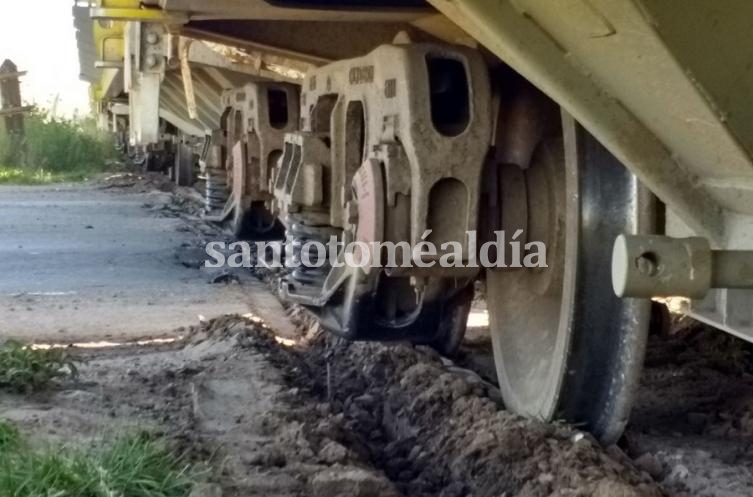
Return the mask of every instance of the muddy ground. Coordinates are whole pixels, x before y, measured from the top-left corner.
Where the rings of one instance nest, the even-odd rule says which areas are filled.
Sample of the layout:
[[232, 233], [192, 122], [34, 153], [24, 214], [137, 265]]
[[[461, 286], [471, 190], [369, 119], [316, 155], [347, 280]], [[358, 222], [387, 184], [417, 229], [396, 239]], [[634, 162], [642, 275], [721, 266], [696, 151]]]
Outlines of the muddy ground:
[[[445, 359], [427, 348], [398, 344], [347, 343], [324, 335], [305, 313], [257, 298], [252, 314], [221, 318], [166, 333], [180, 339], [169, 345], [146, 344], [77, 351], [85, 361], [79, 376], [50, 391], [32, 397], [0, 394], [0, 417], [17, 421], [32, 437], [77, 442], [134, 429], [147, 429], [171, 435], [197, 462], [210, 461], [214, 469], [206, 484], [196, 489], [195, 496], [492, 496], [701, 496], [728, 497], [750, 495], [753, 482], [753, 371], [746, 344], [707, 329], [681, 322], [668, 333], [652, 334], [643, 380], [631, 424], [618, 446], [601, 447], [588, 435], [568, 427], [525, 420], [505, 411], [496, 388], [487, 329], [475, 326], [456, 360]], [[221, 236], [214, 226], [197, 226], [195, 249], [208, 236]], [[177, 197], [164, 211], [180, 214], [182, 200]]]
[[401, 345], [349, 344], [318, 335], [286, 346], [277, 341], [272, 331], [245, 318], [224, 318], [190, 330], [181, 347], [148, 347], [109, 351], [90, 351], [79, 378], [64, 385], [58, 391], [32, 398], [4, 395], [0, 404], [3, 417], [19, 423], [35, 437], [51, 434], [64, 441], [141, 427], [166, 433], [182, 441], [198, 459], [211, 455], [218, 470], [213, 479], [222, 489], [222, 495], [408, 496], [591, 495], [661, 495], [658, 487], [617, 449], [604, 450], [586, 435], [563, 426], [550, 426], [525, 420], [501, 410], [496, 389], [468, 370], [461, 369], [429, 350]]
[[[631, 421], [618, 445], [639, 469], [650, 475], [669, 496], [739, 497], [753, 495], [753, 365], [750, 344], [683, 317], [665, 330], [653, 329], [649, 339], [646, 361]], [[495, 373], [489, 340], [483, 334], [485, 330], [476, 329], [456, 360], [462, 365], [472, 369], [488, 381], [493, 382]]]

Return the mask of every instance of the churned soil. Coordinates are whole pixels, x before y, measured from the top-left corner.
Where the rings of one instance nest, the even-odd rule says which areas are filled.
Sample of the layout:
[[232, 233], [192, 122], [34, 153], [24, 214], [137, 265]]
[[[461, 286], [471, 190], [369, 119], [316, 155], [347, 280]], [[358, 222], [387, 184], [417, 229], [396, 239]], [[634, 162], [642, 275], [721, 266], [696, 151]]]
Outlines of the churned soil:
[[546, 496], [550, 495], [645, 496], [661, 495], [661, 490], [646, 472], [638, 469], [618, 447], [602, 448], [590, 436], [567, 427], [526, 420], [502, 410], [496, 388], [473, 373], [423, 347], [343, 342], [319, 333], [316, 325], [303, 330], [298, 339], [282, 338], [255, 319], [230, 315], [184, 330], [182, 340], [169, 346], [134, 346], [81, 352], [87, 359], [78, 377], [49, 392], [30, 397], [0, 394], [0, 414], [39, 439], [57, 438], [67, 443], [80, 443], [138, 428], [168, 434], [198, 461], [209, 461], [215, 469], [207, 483], [196, 492], [213, 495], [418, 496]]

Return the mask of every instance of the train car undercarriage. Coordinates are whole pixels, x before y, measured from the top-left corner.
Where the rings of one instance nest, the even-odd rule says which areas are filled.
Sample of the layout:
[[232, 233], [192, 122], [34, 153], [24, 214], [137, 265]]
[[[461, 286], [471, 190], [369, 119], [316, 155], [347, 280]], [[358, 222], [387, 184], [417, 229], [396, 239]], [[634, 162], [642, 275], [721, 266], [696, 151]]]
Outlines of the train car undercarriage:
[[[563, 419], [587, 428], [604, 441], [615, 441], [627, 422], [642, 363], [653, 296], [689, 296], [684, 312], [751, 340], [750, 309], [743, 306], [753, 284], [747, 231], [753, 206], [744, 196], [753, 183], [746, 144], [732, 143], [739, 117], [725, 127], [711, 101], [725, 88], [719, 80], [694, 82], [714, 89], [705, 101], [690, 89], [681, 63], [694, 65], [679, 41], [684, 35], [655, 2], [597, 1], [569, 12], [528, 2], [431, 2], [436, 8], [422, 2], [213, 2], [211, 8], [192, 1], [141, 2], [104, 0], [74, 7], [82, 58], [103, 125], [120, 136], [124, 147], [156, 168], [170, 169], [180, 185], [194, 184], [198, 165], [212, 219], [230, 222], [237, 236], [248, 241], [286, 239], [286, 274], [279, 292], [284, 299], [312, 309], [327, 330], [353, 340], [410, 340], [451, 354], [461, 342], [476, 282], [483, 281], [498, 377], [505, 404], [515, 412], [547, 420]], [[462, 263], [451, 267], [384, 264], [382, 253], [374, 253], [365, 268], [327, 264], [314, 268], [297, 265], [303, 257], [318, 258], [307, 242], [334, 238], [340, 242], [404, 243], [412, 250], [422, 242], [459, 245]], [[501, 231], [516, 234], [518, 243], [541, 242], [546, 246], [546, 267], [481, 267], [466, 263], [477, 258], [478, 247]], [[684, 128], [652, 108], [674, 88], [682, 96]], [[635, 83], [656, 76], [667, 85], [637, 92], [614, 76], [614, 72]], [[643, 30], [651, 60], [636, 60], [635, 31]], [[694, 141], [697, 119], [708, 122], [703, 149]], [[731, 13], [713, 7], [709, 14], [726, 20]], [[649, 22], [658, 18], [667, 23], [652, 31]], [[430, 255], [434, 263], [447, 254], [440, 251]], [[478, 245], [469, 241], [468, 232], [477, 233]]]

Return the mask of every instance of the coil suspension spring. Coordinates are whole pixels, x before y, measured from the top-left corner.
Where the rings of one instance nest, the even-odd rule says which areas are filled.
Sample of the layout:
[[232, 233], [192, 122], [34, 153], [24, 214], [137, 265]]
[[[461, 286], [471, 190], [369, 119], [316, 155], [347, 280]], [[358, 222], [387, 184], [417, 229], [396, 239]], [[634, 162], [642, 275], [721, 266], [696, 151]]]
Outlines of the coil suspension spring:
[[227, 201], [229, 194], [227, 180], [227, 172], [223, 169], [206, 167], [205, 206], [205, 210], [209, 213], [222, 209]]
[[[286, 219], [286, 236], [285, 267], [288, 272], [289, 283], [310, 287], [314, 286], [321, 287], [331, 268], [330, 262], [328, 258], [328, 243], [332, 236], [339, 237], [342, 231], [330, 226], [316, 226], [305, 224], [301, 218], [294, 214], [289, 214]], [[320, 244], [325, 247], [324, 252], [316, 246]], [[317, 242], [317, 244], [311, 244], [306, 248], [307, 242]], [[307, 253], [304, 261], [304, 249]]]

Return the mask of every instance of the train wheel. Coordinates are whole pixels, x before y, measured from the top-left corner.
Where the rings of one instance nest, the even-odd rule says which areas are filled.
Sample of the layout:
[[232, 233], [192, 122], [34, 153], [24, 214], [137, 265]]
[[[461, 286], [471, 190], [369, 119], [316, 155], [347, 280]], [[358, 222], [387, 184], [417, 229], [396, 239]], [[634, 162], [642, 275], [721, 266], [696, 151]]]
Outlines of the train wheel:
[[264, 241], [275, 240], [280, 240], [284, 238], [284, 227], [275, 216], [270, 213], [263, 202], [253, 202], [250, 208], [246, 209], [236, 208], [232, 220], [232, 227], [235, 237], [240, 240]]
[[444, 306], [439, 324], [437, 328], [437, 334], [428, 344], [443, 355], [450, 356], [455, 355], [463, 341], [465, 334], [469, 315], [474, 294], [474, 285], [470, 285], [453, 298]]
[[192, 186], [194, 179], [194, 155], [191, 147], [184, 143], [180, 140], [177, 145], [174, 160], [174, 171], [173, 169], [175, 183], [179, 186]]
[[616, 298], [612, 290], [610, 272], [612, 242], [618, 234], [648, 232], [652, 227], [652, 198], [615, 158], [569, 116], [563, 116], [561, 129], [537, 145], [530, 165], [522, 174], [525, 179], [525, 195], [509, 195], [513, 202], [525, 202], [522, 206], [508, 205], [503, 197], [502, 208], [506, 216], [520, 212], [528, 241], [544, 241], [548, 268], [529, 268], [487, 271], [487, 294], [495, 361], [502, 395], [508, 408], [519, 413], [544, 420], [565, 420], [591, 432], [605, 443], [614, 442], [625, 428], [642, 365], [650, 315], [650, 301]]

